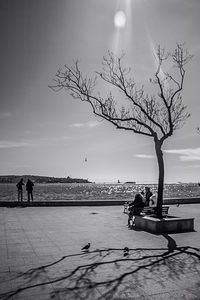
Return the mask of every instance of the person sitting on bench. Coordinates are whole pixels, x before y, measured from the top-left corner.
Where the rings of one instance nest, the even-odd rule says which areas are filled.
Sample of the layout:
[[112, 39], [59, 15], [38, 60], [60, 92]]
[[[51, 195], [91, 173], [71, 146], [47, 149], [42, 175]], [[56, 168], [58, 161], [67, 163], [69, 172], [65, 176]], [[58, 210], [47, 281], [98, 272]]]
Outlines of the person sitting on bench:
[[146, 186], [145, 189], [145, 206], [149, 206], [150, 198], [153, 194], [148, 186]]
[[156, 207], [157, 205], [157, 197], [158, 197], [157, 193], [155, 193], [150, 197], [149, 206], [152, 207]]
[[133, 216], [140, 215], [140, 213], [141, 213], [143, 209], [145, 204], [144, 204], [142, 195], [138, 193], [138, 194], [135, 195], [134, 201], [132, 201], [129, 205], [129, 209], [128, 207], [129, 212], [128, 217], [128, 224], [129, 228], [131, 226], [130, 222], [133, 218]]

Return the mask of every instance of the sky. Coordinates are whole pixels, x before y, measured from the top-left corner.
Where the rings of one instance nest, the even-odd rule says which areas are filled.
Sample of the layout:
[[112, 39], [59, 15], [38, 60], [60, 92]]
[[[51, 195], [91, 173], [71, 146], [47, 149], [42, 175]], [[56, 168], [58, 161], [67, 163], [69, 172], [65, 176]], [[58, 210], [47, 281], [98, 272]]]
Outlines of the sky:
[[[95, 72], [101, 70], [102, 57], [110, 50], [116, 54], [125, 53], [125, 61], [132, 69], [138, 85], [148, 85], [149, 80], [155, 73], [155, 61], [152, 53], [158, 44], [172, 51], [178, 43], [184, 43], [189, 52], [194, 55], [192, 60], [186, 67], [186, 74], [182, 96], [183, 101], [191, 115], [186, 124], [164, 143], [165, 183], [186, 182], [200, 182], [200, 136], [195, 128], [200, 125], [199, 77], [200, 71], [200, 0], [51, 0], [0, 0], [0, 34], [1, 38], [0, 55], [0, 175], [19, 175], [28, 174], [60, 177], [87, 178], [91, 181], [98, 182], [136, 181], [138, 183], [157, 183], [158, 171], [153, 139], [117, 129], [111, 124], [95, 117], [88, 105], [72, 98], [67, 91], [54, 92], [49, 88], [57, 70], [65, 65], [72, 65], [74, 60], [78, 59], [85, 74], [94, 76]], [[118, 21], [123, 23], [115, 24], [114, 19], [118, 11], [123, 11], [125, 18]]]

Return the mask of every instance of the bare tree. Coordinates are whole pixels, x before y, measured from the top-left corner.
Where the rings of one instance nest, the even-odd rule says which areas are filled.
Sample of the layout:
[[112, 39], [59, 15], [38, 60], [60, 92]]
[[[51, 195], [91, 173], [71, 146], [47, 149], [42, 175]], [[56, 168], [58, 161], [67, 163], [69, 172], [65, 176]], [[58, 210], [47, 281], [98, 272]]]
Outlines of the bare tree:
[[[86, 102], [90, 105], [94, 114], [115, 125], [117, 129], [122, 129], [146, 136], [151, 137], [155, 144], [155, 150], [159, 169], [158, 188], [157, 217], [162, 218], [163, 191], [164, 183], [164, 164], [162, 148], [163, 142], [175, 132], [186, 120], [191, 115], [186, 112], [186, 107], [182, 102], [181, 92], [182, 92], [185, 75], [185, 65], [189, 62], [192, 57], [181, 43], [177, 45], [173, 52], [167, 52], [165, 49], [158, 46], [155, 58], [157, 66], [154, 78], [149, 80], [155, 92], [150, 93], [145, 91], [144, 87], [139, 87], [131, 75], [131, 69], [123, 66], [122, 62], [124, 55], [116, 56], [111, 52], [103, 57], [102, 68], [102, 72], [96, 72], [95, 77], [90, 77], [84, 76], [79, 67], [77, 60], [71, 68], [65, 65], [63, 69], [59, 69], [54, 79], [55, 83], [51, 88], [56, 91], [64, 88], [70, 91], [73, 98]], [[110, 91], [108, 95], [104, 96], [97, 91], [97, 80], [98, 78], [108, 85], [117, 89], [122, 95], [124, 99], [124, 105], [121, 105], [119, 99]], [[170, 68], [170, 72], [166, 71]]]

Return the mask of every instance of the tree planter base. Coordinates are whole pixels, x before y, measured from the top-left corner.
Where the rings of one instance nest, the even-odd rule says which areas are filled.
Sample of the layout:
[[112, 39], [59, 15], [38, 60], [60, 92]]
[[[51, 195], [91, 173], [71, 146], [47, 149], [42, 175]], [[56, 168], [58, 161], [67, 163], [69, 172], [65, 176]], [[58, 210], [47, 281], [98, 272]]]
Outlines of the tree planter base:
[[134, 224], [135, 222], [135, 228], [138, 229], [157, 234], [168, 233], [177, 233], [194, 231], [194, 218], [184, 218], [172, 216], [167, 216], [166, 218], [160, 219], [155, 218], [157, 217], [149, 216], [136, 216], [135, 219]]

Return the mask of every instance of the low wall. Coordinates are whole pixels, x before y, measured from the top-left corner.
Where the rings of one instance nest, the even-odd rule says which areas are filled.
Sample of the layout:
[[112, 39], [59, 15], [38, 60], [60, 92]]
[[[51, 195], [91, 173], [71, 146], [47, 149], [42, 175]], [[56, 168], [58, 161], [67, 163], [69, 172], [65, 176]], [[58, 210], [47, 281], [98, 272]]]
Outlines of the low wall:
[[62, 201], [59, 200], [55, 201], [38, 201], [30, 202], [30, 203], [25, 201], [21, 202], [15, 201], [0, 201], [0, 207], [14, 207], [21, 206], [25, 207], [50, 206], [106, 206], [119, 205], [123, 205], [125, 201], [119, 200], [78, 200]]
[[[128, 200], [76, 200], [64, 201], [61, 200], [57, 201], [37, 201], [31, 202], [29, 203], [25, 201], [21, 202], [15, 201], [0, 201], [0, 207], [27, 207], [32, 206], [30, 207], [45, 206], [113, 206], [122, 205]], [[163, 202], [164, 204], [165, 205], [190, 204], [200, 203], [200, 198], [196, 197], [191, 197], [193, 198], [165, 198]]]
[[167, 205], [182, 204], [195, 204], [200, 203], [200, 197], [189, 197], [187, 198], [164, 198], [164, 199], [163, 203]]

